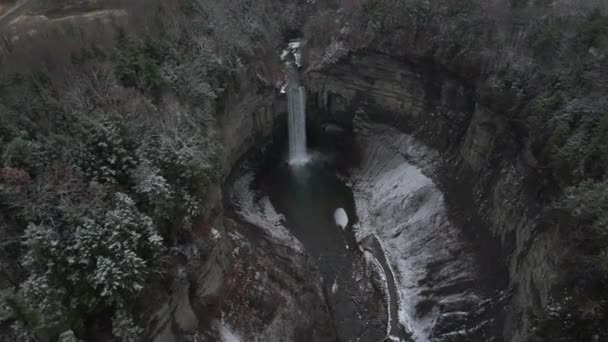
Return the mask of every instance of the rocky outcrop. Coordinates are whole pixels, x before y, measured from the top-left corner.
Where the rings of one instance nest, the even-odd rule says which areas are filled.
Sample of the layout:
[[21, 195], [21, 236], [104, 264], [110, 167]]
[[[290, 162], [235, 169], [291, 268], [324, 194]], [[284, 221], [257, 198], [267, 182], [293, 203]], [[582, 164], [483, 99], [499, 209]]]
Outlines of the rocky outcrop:
[[[148, 339], [157, 342], [190, 341], [308, 341], [335, 341], [335, 331], [321, 286], [321, 276], [312, 262], [285, 229], [281, 240], [264, 230], [264, 222], [248, 222], [224, 210], [224, 197], [219, 184], [207, 200], [211, 214], [201, 219], [202, 223], [195, 233], [204, 241], [211, 241], [211, 245], [198, 246], [193, 242], [193, 252], [181, 276], [179, 271], [172, 282], [170, 295], [160, 302], [148, 325]], [[260, 93], [248, 92], [230, 97], [218, 118], [218, 124], [223, 150], [221, 174], [225, 180], [238, 160], [247, 152], [268, 138], [284, 116], [284, 104], [271, 88]], [[196, 252], [205, 248], [209, 250], [204, 257], [196, 258]]]
[[[319, 120], [351, 124], [353, 116], [367, 116], [372, 120], [388, 124], [414, 136], [428, 145], [440, 151], [460, 189], [466, 188], [471, 193], [456, 193], [451, 205], [467, 209], [471, 215], [480, 216], [484, 225], [471, 228], [471, 234], [490, 232], [500, 243], [507, 267], [512, 295], [503, 332], [506, 341], [524, 341], [528, 339], [538, 319], [546, 315], [552, 292], [557, 282], [556, 264], [559, 259], [559, 237], [557, 232], [540, 231], [537, 216], [540, 210], [535, 196], [537, 183], [531, 181], [535, 173], [517, 131], [488, 95], [479, 96], [475, 85], [460, 79], [436, 64], [418, 61], [399, 61], [382, 54], [365, 53], [355, 55], [320, 72], [311, 72], [308, 76], [309, 97], [328, 114]], [[495, 260], [495, 264], [502, 264], [502, 260]], [[446, 177], [444, 184], [449, 183]]]
[[416, 341], [486, 341], [495, 335], [500, 323], [500, 316], [495, 316], [495, 308], [501, 305], [502, 293], [496, 290], [505, 284], [494, 282], [479, 266], [473, 246], [479, 243], [479, 238], [465, 235], [454, 222], [447, 208], [444, 194], [427, 174], [433, 174], [441, 165], [439, 154], [410, 136], [386, 125], [374, 124], [358, 117], [355, 126], [362, 157], [360, 165], [353, 170], [351, 178], [357, 205], [358, 224], [355, 230], [358, 238], [364, 240], [373, 235], [386, 251], [387, 262], [394, 271], [397, 289], [400, 324], [409, 328]]
[[472, 100], [472, 88], [461, 82], [443, 75], [425, 66], [418, 67], [399, 62], [380, 54], [364, 54], [355, 56], [324, 71], [309, 73], [307, 83], [313, 104], [331, 115], [330, 119], [347, 125], [357, 111], [368, 113], [372, 119], [386, 123], [408, 132], [416, 132], [416, 135], [424, 137], [424, 142], [441, 150], [460, 143], [473, 114], [475, 104]]
[[[280, 96], [276, 90], [268, 89], [258, 93], [250, 91], [231, 95], [224, 101], [226, 105], [218, 119], [221, 135], [221, 141], [223, 150], [222, 173], [227, 176], [230, 170], [241, 157], [254, 146], [259, 145], [269, 137], [286, 113], [286, 100]], [[255, 89], [255, 85], [252, 86], [245, 89]]]
[[290, 244], [283, 244], [268, 236], [258, 227], [231, 221], [227, 226], [231, 240], [236, 247], [231, 254], [231, 266], [227, 274], [221, 306], [222, 321], [231, 326], [241, 341], [290, 341], [315, 342], [334, 341], [336, 337], [335, 330], [320, 282], [321, 277], [314, 263], [304, 252], [295, 250]]

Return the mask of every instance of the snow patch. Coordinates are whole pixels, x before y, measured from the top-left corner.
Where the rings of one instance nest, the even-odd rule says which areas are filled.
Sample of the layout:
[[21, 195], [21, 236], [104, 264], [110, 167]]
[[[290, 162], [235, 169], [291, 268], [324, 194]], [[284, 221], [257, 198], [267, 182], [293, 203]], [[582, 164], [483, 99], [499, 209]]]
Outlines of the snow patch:
[[283, 215], [278, 213], [267, 196], [260, 197], [250, 188], [254, 177], [253, 173], [246, 173], [234, 183], [232, 191], [232, 198], [233, 202], [237, 208], [237, 212], [242, 219], [247, 222], [263, 229], [268, 236], [283, 244], [291, 246], [295, 250], [303, 253], [304, 249], [300, 241], [295, 238], [284, 225], [285, 219]]
[[[353, 171], [352, 184], [359, 222], [353, 229], [359, 242], [371, 234], [375, 235], [383, 248], [389, 265], [395, 278], [398, 293], [399, 313], [399, 323], [412, 331], [417, 342], [431, 341], [432, 330], [440, 313], [435, 308], [421, 317], [416, 313], [416, 305], [426, 298], [420, 293], [447, 285], [457, 279], [475, 279], [476, 266], [471, 253], [465, 252], [458, 230], [449, 222], [444, 196], [432, 180], [424, 174], [433, 172], [434, 162], [439, 155], [411, 137], [386, 126], [365, 123], [359, 126], [359, 137], [363, 150], [363, 160], [360, 168]], [[428, 265], [434, 262], [441, 265], [438, 280], [427, 285], [424, 281], [428, 273]], [[444, 301], [462, 301], [466, 293], [454, 293], [437, 299]]]
[[221, 342], [240, 342], [242, 341], [237, 335], [231, 328], [231, 327], [224, 322], [222, 322], [216, 321], [215, 325], [220, 335]]
[[220, 239], [221, 235], [221, 234], [217, 229], [213, 228], [212, 227], [211, 233], [211, 237], [213, 241], [216, 241]]
[[[373, 253], [367, 250], [363, 250], [364, 256], [366, 260], [367, 264], [373, 268], [374, 272], [379, 278], [383, 297], [385, 302], [387, 306], [387, 314], [390, 315], [391, 307], [391, 301], [389, 295], [388, 280], [384, 269], [380, 263], [373, 254]], [[391, 321], [389, 316], [387, 323], [386, 332], [389, 336], [392, 329]]]
[[335, 279], [333, 284], [332, 287], [331, 292], [332, 290], [332, 294], [336, 294], [339, 289], [339, 286], [337, 282], [337, 279]]

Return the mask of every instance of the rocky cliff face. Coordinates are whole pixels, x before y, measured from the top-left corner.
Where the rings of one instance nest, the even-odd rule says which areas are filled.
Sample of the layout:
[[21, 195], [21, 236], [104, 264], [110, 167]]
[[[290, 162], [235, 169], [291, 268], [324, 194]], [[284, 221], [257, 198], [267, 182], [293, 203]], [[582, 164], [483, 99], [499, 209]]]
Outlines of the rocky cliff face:
[[242, 93], [232, 94], [224, 101], [226, 105], [218, 120], [220, 128], [224, 159], [222, 160], [223, 174], [227, 176], [231, 169], [242, 156], [253, 147], [262, 143], [272, 134], [277, 125], [285, 116], [287, 110], [285, 98], [279, 96], [277, 91], [273, 89], [255, 92], [255, 85], [243, 87], [249, 90]]
[[[199, 234], [212, 241], [206, 258], [191, 258], [181, 277], [176, 276], [168, 296], [157, 306], [158, 310], [151, 315], [148, 330], [149, 340], [157, 342], [186, 341], [330, 341], [335, 339], [335, 332], [321, 285], [321, 277], [315, 265], [296, 243], [288, 243], [271, 235], [264, 228], [265, 222], [245, 222], [242, 218], [224, 210], [222, 185], [218, 185], [208, 200], [214, 207], [209, 217], [203, 218]], [[223, 150], [221, 163], [223, 179], [227, 178], [234, 165], [244, 154], [262, 141], [266, 140], [284, 117], [285, 109], [284, 104], [273, 90], [256, 93], [252, 90], [225, 100], [226, 105], [218, 119]], [[285, 230], [286, 238], [292, 238]], [[198, 249], [193, 243], [193, 251]]]
[[489, 95], [480, 96], [477, 88], [436, 65], [419, 61], [408, 62], [398, 61], [381, 54], [368, 53], [355, 55], [321, 72], [313, 72], [308, 75], [308, 87], [311, 98], [330, 115], [320, 119], [350, 125], [354, 116], [366, 116], [375, 121], [386, 123], [414, 136], [441, 152], [449, 167], [451, 176], [471, 191], [470, 195], [456, 194], [461, 201], [465, 199], [472, 215], [479, 215], [485, 224], [480, 230], [489, 231], [500, 243], [505, 260], [494, 260], [497, 265], [506, 261], [509, 275], [509, 284], [512, 294], [503, 333], [506, 341], [526, 341], [535, 326], [536, 321], [546, 315], [554, 287], [558, 283], [556, 264], [560, 256], [558, 232], [542, 232], [537, 221], [538, 208], [535, 199], [537, 189], [533, 162], [529, 157], [526, 147], [521, 145], [515, 125], [497, 110], [499, 100]]

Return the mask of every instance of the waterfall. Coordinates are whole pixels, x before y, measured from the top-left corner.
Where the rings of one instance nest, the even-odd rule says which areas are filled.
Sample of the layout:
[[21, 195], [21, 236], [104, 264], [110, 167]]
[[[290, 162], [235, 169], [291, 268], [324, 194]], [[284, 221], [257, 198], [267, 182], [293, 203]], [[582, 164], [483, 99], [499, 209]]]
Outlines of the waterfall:
[[286, 84], [282, 91], [287, 93], [288, 107], [288, 124], [289, 146], [289, 164], [294, 165], [305, 164], [308, 160], [306, 141], [306, 90], [301, 81], [298, 68], [301, 67], [301, 54], [300, 49], [303, 43], [303, 40], [292, 40], [283, 52], [281, 58], [285, 63], [287, 73], [286, 76]]
[[296, 164], [303, 164], [308, 160], [306, 146], [306, 105], [305, 90], [304, 86], [298, 85], [288, 85], [287, 91], [288, 105], [289, 154], [289, 163], [293, 165]]

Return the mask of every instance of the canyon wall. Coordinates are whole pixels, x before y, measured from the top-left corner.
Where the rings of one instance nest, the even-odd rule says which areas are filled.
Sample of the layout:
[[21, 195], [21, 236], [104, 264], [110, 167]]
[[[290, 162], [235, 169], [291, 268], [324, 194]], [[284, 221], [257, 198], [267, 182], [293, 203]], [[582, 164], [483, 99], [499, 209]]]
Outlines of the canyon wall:
[[[180, 341], [188, 338], [201, 337], [230, 341], [234, 338], [245, 341], [330, 341], [335, 339], [335, 332], [321, 285], [321, 277], [313, 261], [295, 244], [285, 243], [268, 234], [259, 224], [249, 224], [224, 207], [226, 201], [222, 183], [217, 185], [207, 201], [213, 208], [209, 216], [204, 218], [200, 233], [204, 239], [213, 241], [208, 256], [203, 259], [192, 258], [187, 268], [187, 276], [175, 278], [170, 294], [156, 312], [151, 315], [148, 330], [150, 340], [158, 342]], [[274, 89], [245, 88], [249, 91], [232, 95], [224, 101], [225, 105], [217, 119], [223, 149], [221, 162], [221, 178], [226, 182], [232, 169], [245, 154], [256, 146], [261, 146], [285, 119], [285, 103]]]
[[235, 94], [230, 94], [224, 102], [226, 104], [222, 114], [218, 118], [218, 124], [220, 128], [221, 142], [223, 150], [222, 173], [226, 176], [241, 157], [256, 145], [260, 145], [268, 139], [280, 123], [285, 121], [287, 109], [285, 97], [279, 95], [276, 89], [271, 88], [256, 92], [256, 85], [244, 86], [248, 91]]
[[553, 289], [558, 284], [556, 265], [560, 257], [560, 237], [558, 231], [541, 231], [537, 216], [540, 210], [536, 195], [539, 188], [534, 162], [515, 126], [500, 111], [501, 97], [485, 94], [481, 96], [475, 86], [434, 64], [421, 61], [399, 61], [388, 56], [375, 53], [363, 53], [354, 55], [320, 72], [308, 73], [307, 85], [312, 106], [320, 106], [328, 115], [317, 119], [350, 126], [354, 116], [363, 116], [375, 121], [387, 124], [413, 135], [423, 142], [442, 152], [447, 168], [446, 174], [460, 185], [453, 195], [462, 203], [449, 203], [469, 207], [470, 215], [479, 217], [484, 224], [469, 233], [476, 234], [490, 232], [500, 243], [504, 260], [494, 260], [496, 267], [502, 267], [505, 262], [509, 275], [509, 289], [512, 293], [503, 332], [506, 341], [524, 341], [529, 338], [538, 320], [544, 317], [551, 302]]

